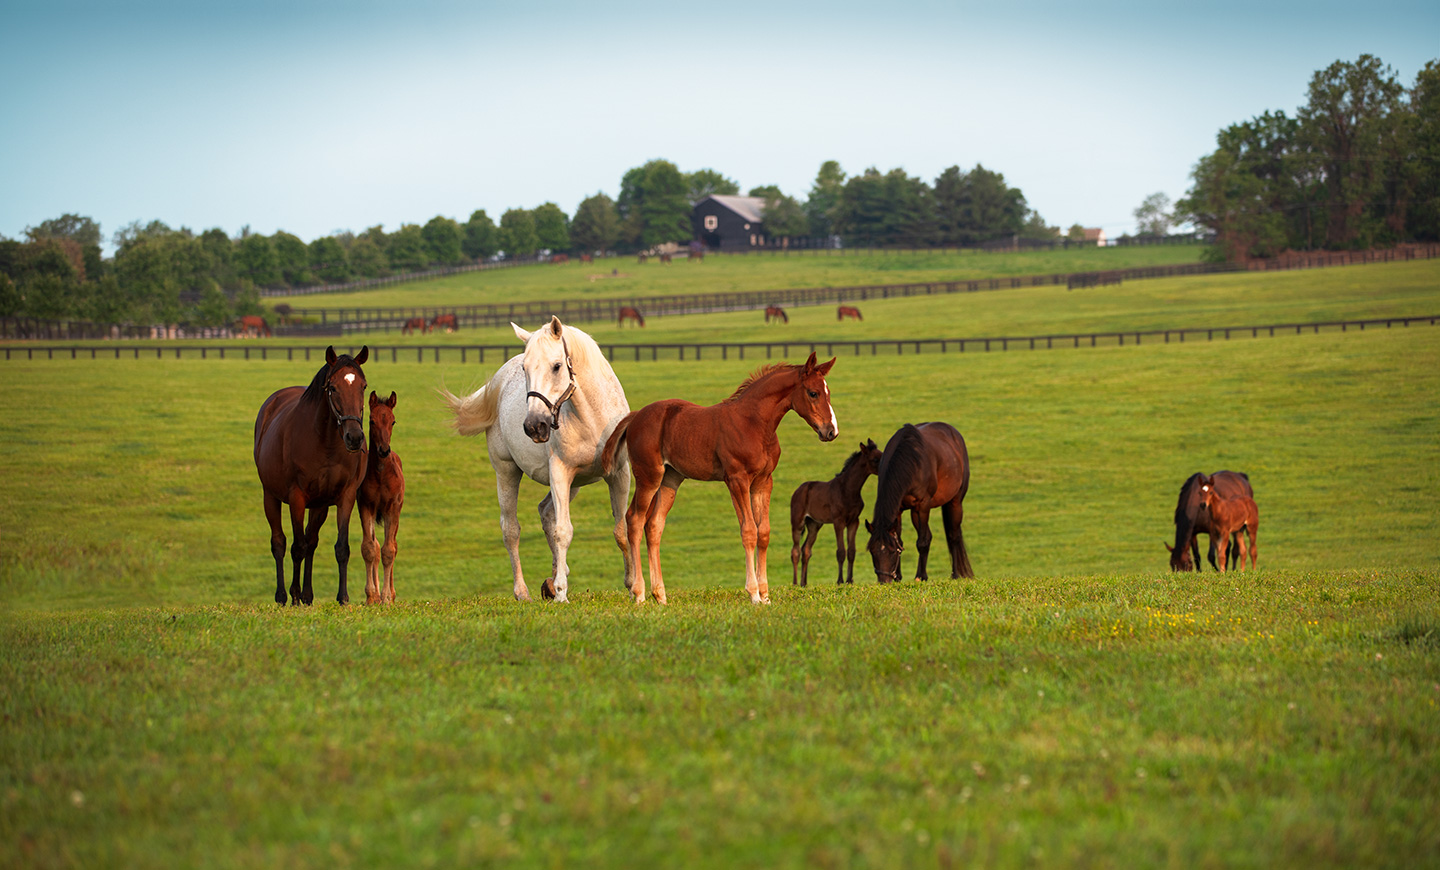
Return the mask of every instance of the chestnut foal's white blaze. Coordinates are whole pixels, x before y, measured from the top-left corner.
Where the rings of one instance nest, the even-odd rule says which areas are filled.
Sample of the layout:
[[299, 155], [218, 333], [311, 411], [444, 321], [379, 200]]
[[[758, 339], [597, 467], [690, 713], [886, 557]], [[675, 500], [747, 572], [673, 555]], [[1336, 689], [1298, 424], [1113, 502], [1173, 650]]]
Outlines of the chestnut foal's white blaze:
[[630, 463], [617, 461], [607, 477], [601, 467], [600, 455], [613, 428], [630, 411], [624, 390], [600, 348], [588, 334], [553, 317], [549, 323], [531, 333], [511, 323], [526, 349], [503, 364], [482, 388], [463, 398], [440, 390], [455, 417], [454, 426], [461, 435], [486, 434], [488, 454], [495, 473], [503, 539], [511, 560], [515, 598], [530, 600], [519, 557], [518, 491], [522, 475], [551, 488], [539, 505], [540, 518], [553, 558], [553, 594], [557, 601], [567, 601], [569, 568], [565, 557], [574, 536], [569, 503], [580, 487], [603, 479], [608, 484], [616, 539], [625, 563], [625, 577], [631, 577], [631, 556], [623, 518], [630, 491]]

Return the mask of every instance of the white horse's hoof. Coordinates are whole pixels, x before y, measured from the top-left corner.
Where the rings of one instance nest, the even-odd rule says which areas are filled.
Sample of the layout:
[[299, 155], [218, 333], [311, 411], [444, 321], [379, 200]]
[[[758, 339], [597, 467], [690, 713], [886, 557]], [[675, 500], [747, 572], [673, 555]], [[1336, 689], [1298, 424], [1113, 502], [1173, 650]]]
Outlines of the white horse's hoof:
[[514, 590], [514, 596], [517, 601], [529, 602], [531, 599], [527, 588], [521, 587]]

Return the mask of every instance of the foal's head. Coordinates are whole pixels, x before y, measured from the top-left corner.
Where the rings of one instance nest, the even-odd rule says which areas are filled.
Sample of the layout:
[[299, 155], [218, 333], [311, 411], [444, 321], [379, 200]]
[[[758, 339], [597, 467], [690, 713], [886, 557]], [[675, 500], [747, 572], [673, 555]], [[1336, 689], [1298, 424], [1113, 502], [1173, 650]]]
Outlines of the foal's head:
[[561, 406], [572, 396], [576, 388], [571, 350], [565, 338], [564, 327], [558, 318], [552, 316], [551, 322], [533, 332], [527, 332], [512, 322], [515, 333], [526, 345], [522, 362], [527, 388], [527, 410], [522, 429], [534, 442], [543, 443], [549, 440], [552, 429], [558, 429]]
[[391, 438], [395, 421], [393, 410], [397, 401], [397, 395], [393, 390], [388, 399], [382, 399], [372, 390], [369, 396], [369, 434], [371, 448], [383, 459], [391, 453]]
[[812, 352], [803, 367], [797, 366], [798, 381], [790, 396], [791, 408], [816, 431], [821, 441], [830, 442], [838, 436], [838, 425], [830, 400], [830, 391], [825, 379], [836, 359], [817, 365], [816, 353]]
[[874, 568], [878, 581], [882, 583], [899, 581], [900, 557], [904, 547], [900, 535], [900, 522], [898, 514], [895, 521], [889, 529], [876, 529], [870, 521], [865, 521], [865, 527], [870, 536], [867, 548], [871, 555]]
[[859, 462], [864, 469], [867, 475], [878, 475], [880, 461], [884, 452], [879, 448], [871, 438], [860, 445], [859, 456]]
[[364, 431], [361, 424], [366, 384], [365, 376], [361, 367], [368, 358], [368, 346], [363, 347], [353, 358], [347, 355], [337, 355], [332, 345], [326, 348], [326, 368], [316, 375], [318, 381], [323, 375], [323, 394], [329, 410], [341, 431], [344, 447], [351, 452], [358, 452], [364, 445]]

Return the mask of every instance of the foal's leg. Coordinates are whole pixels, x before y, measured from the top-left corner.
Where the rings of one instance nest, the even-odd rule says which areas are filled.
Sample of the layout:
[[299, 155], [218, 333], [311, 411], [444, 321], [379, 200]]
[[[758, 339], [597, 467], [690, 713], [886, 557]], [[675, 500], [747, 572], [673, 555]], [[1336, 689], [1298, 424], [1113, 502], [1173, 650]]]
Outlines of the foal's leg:
[[375, 528], [376, 519], [373, 507], [362, 504], [359, 508], [359, 515], [361, 527], [361, 550], [366, 572], [366, 583], [365, 588], [367, 605], [382, 602], [382, 592], [379, 574], [379, 546], [376, 539]]
[[[648, 516], [663, 478], [664, 470], [655, 470], [632, 464], [635, 474], [635, 490], [626, 513], [627, 537], [629, 546], [635, 565], [635, 573], [627, 588], [636, 604], [645, 602], [645, 583], [640, 564], [640, 554], [643, 541], [641, 536], [646, 536]], [[651, 573], [655, 572], [654, 560], [658, 552], [658, 546], [651, 556]]]
[[264, 508], [266, 517], [271, 529], [271, 550], [276, 566], [276, 584], [275, 599], [277, 604], [284, 605], [287, 600], [286, 592], [283, 581], [286, 540], [283, 530], [282, 522], [281, 501], [267, 492], [264, 497]]
[[755, 561], [758, 578], [758, 590], [763, 603], [769, 603], [770, 599], [768, 591], [768, 546], [771, 538], [770, 503], [773, 487], [773, 478], [767, 475], [752, 484], [751, 491], [752, 511], [756, 521], [757, 541]]
[[758, 531], [751, 502], [749, 488], [749, 480], [738, 474], [726, 480], [740, 527], [742, 542], [746, 556], [745, 587], [753, 603], [761, 603], [762, 599], [759, 590], [759, 583], [755, 565], [755, 553], [758, 537]]
[[1254, 570], [1257, 557], [1257, 548], [1256, 539], [1258, 523], [1258, 516], [1254, 521], [1247, 523], [1246, 529], [1248, 533], [1249, 541], [1249, 552], [1251, 564], [1251, 569]]
[[1212, 535], [1212, 547], [1215, 554], [1216, 562], [1216, 570], [1222, 573], [1227, 573], [1227, 560], [1230, 534], [1226, 533], [1220, 534]]
[[396, 599], [394, 584], [394, 564], [398, 549], [397, 541], [400, 512], [398, 508], [393, 510], [383, 521], [385, 532], [385, 541], [380, 553], [382, 563], [384, 571], [385, 582], [381, 594], [381, 603], [393, 603]]
[[[645, 535], [650, 562], [651, 595], [661, 604], [667, 604], [667, 597], [664, 585], [659, 550], [667, 515], [675, 500], [679, 485], [683, 482], [684, 478], [679, 472], [667, 467], [647, 511], [645, 519]], [[636, 600], [643, 601], [643, 597]]]
[[570, 511], [570, 501], [573, 494], [572, 487], [575, 472], [558, 457], [552, 454], [549, 464], [551, 487], [550, 496], [554, 506], [554, 540], [552, 546], [555, 559], [555, 571], [553, 577], [554, 600], [563, 603], [568, 601], [568, 564], [566, 559], [568, 548], [573, 540], [573, 527]]
[[846, 530], [846, 536], [847, 540], [846, 547], [847, 568], [846, 583], [853, 585], [853, 566], [856, 556], [856, 538], [860, 520], [856, 519], [848, 524]]
[[803, 521], [802, 527], [805, 540], [799, 546], [800, 570], [799, 585], [803, 587], [808, 585], [808, 568], [812, 555], [814, 542], [823, 526], [817, 521], [810, 517], [806, 517]]
[[838, 521], [833, 524], [836, 540], [837, 574], [837, 585], [842, 585], [844, 581], [847, 555], [851, 555], [847, 549], [845, 539], [847, 527], [842, 521]]
[[929, 515], [929, 509], [914, 508], [911, 512], [912, 523], [916, 531], [916, 545], [918, 561], [915, 579], [919, 581], [928, 581], [927, 562], [932, 536], [928, 523]]
[[522, 473], [518, 466], [506, 460], [495, 461], [491, 459], [496, 475], [497, 497], [500, 510], [500, 522], [503, 540], [510, 557], [512, 568], [514, 597], [521, 601], [531, 601], [528, 589], [523, 578], [519, 553], [520, 527], [517, 516], [518, 492]]

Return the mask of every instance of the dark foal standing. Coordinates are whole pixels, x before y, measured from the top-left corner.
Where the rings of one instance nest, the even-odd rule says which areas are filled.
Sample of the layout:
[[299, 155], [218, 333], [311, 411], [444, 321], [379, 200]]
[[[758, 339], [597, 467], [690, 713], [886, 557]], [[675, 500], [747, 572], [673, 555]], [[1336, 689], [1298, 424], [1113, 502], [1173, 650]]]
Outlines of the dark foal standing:
[[[336, 354], [332, 345], [326, 349], [326, 361], [307, 387], [293, 386], [276, 391], [262, 405], [256, 419], [254, 457], [264, 492], [264, 510], [271, 529], [271, 549], [276, 565], [276, 603], [285, 604], [284, 563], [286, 540], [281, 521], [281, 504], [289, 505], [294, 541], [291, 551], [293, 567], [289, 598], [292, 605], [313, 603], [311, 574], [319, 533], [333, 504], [337, 508], [338, 534], [335, 549], [339, 575], [337, 602], [348, 603], [347, 570], [349, 555], [348, 524], [367, 465], [364, 434], [361, 424], [366, 383], [361, 365], [369, 358], [366, 346], [354, 357]], [[303, 589], [300, 577], [303, 563]]]
[[792, 585], [807, 586], [808, 568], [813, 545], [820, 530], [825, 524], [833, 524], [837, 541], [837, 584], [853, 583], [853, 565], [856, 553], [855, 540], [864, 503], [861, 491], [867, 478], [878, 471], [881, 452], [872, 439], [860, 444], [860, 449], [849, 457], [838, 474], [828, 482], [808, 481], [796, 488], [791, 500], [792, 549]]
[[1206, 534], [1209, 539], [1208, 559], [1213, 568], [1220, 569], [1216, 557], [1218, 536], [1205, 503], [1205, 494], [1202, 488], [1202, 480], [1209, 480], [1222, 498], [1231, 498], [1254, 495], [1248, 476], [1244, 473], [1221, 470], [1208, 476], [1198, 472], [1190, 476], [1182, 486], [1174, 514], [1175, 532], [1175, 544], [1165, 544], [1170, 554], [1171, 571], [1201, 571], [1198, 543], [1198, 534]]
[[[393, 410], [398, 400], [393, 390], [388, 399], [381, 401], [373, 390], [369, 397], [369, 454], [366, 475], [359, 489], [358, 503], [362, 532], [361, 550], [366, 566], [366, 604], [395, 602], [396, 598], [394, 583], [394, 562], [398, 548], [397, 540], [399, 517], [403, 505], [405, 484], [400, 457], [390, 448], [395, 419]], [[378, 519], [386, 532], [383, 548], [378, 543], [375, 526]], [[383, 585], [378, 562], [383, 563]]]
[[895, 433], [887, 444], [879, 465], [874, 521], [864, 524], [871, 536], [868, 546], [879, 583], [898, 581], [902, 549], [900, 514], [909, 509], [917, 537], [918, 562], [915, 579], [927, 580], [927, 558], [932, 537], [928, 525], [929, 510], [941, 506], [952, 569], [951, 578], [973, 576], [962, 534], [963, 500], [968, 490], [970, 472], [966, 445], [958, 430], [942, 421], [915, 425], [907, 424]]

